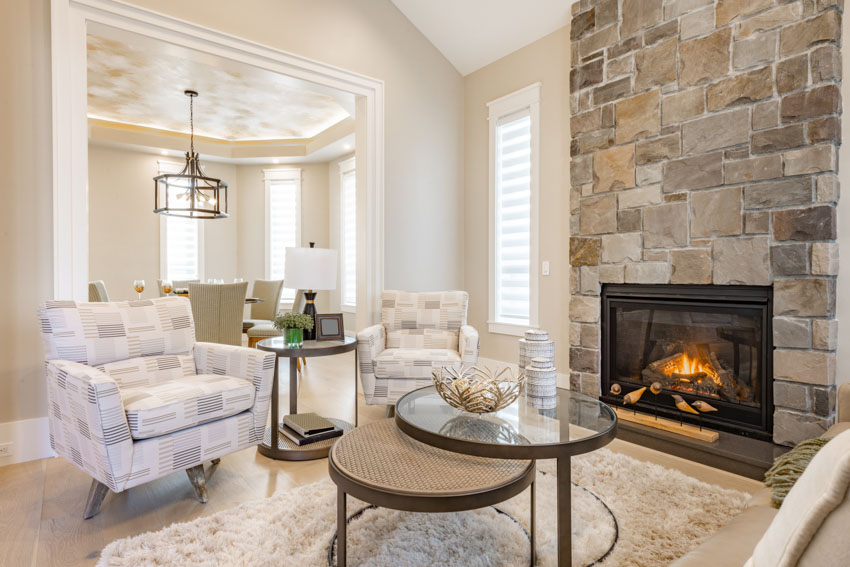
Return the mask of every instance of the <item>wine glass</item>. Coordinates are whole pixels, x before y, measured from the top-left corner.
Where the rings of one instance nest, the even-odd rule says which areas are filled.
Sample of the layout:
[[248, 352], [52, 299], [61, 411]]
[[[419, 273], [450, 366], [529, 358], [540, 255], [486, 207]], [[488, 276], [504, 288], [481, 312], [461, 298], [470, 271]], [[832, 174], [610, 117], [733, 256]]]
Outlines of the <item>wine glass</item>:
[[217, 284], [224, 284], [224, 280], [221, 278], [217, 278], [219, 279], [215, 279], [214, 283]]
[[169, 295], [173, 290], [173, 284], [171, 280], [162, 280], [162, 290], [165, 295]]
[[245, 281], [244, 278], [238, 277], [239, 278], [234, 278], [234, 283], [241, 283]]
[[141, 299], [141, 295], [145, 288], [145, 284], [144, 280], [134, 280], [133, 286], [135, 291], [139, 294], [138, 295], [139, 300]]
[[216, 283], [214, 279], [212, 278], [207, 278], [207, 284], [212, 284]]

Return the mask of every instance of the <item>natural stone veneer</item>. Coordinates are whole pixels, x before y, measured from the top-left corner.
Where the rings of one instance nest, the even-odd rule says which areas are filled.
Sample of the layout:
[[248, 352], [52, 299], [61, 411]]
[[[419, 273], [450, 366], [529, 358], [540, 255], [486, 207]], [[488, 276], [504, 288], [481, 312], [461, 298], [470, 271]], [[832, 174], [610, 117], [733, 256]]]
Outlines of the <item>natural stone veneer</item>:
[[763, 285], [774, 286], [774, 440], [787, 445], [819, 434], [834, 422], [838, 326], [835, 316], [838, 264], [836, 225], [838, 147], [840, 143], [841, 23], [843, 0], [582, 0], [573, 5], [571, 92], [571, 271], [570, 332], [572, 387], [599, 395], [599, 292], [603, 283]]

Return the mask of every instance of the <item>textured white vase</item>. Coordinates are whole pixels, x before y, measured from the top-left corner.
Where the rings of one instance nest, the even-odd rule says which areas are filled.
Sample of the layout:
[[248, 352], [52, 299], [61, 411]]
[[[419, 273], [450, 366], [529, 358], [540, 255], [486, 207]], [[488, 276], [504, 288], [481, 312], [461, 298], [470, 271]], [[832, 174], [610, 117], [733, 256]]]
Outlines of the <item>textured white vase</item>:
[[548, 332], [540, 330], [527, 330], [524, 338], [519, 339], [519, 363], [518, 365], [520, 370], [526, 369], [534, 358], [540, 358], [548, 360], [553, 364], [554, 362], [554, 343], [548, 339]]
[[526, 375], [526, 395], [529, 405], [536, 408], [549, 409], [556, 407], [557, 403], [557, 375], [556, 370], [551, 360], [543, 358], [533, 358], [530, 365], [526, 367], [525, 371]]

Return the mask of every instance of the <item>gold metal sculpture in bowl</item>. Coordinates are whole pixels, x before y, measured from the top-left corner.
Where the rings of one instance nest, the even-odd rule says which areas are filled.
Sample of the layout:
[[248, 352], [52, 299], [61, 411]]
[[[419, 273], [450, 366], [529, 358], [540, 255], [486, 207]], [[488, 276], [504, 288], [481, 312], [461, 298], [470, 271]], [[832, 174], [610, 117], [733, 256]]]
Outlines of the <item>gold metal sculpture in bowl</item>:
[[468, 367], [459, 369], [449, 366], [445, 366], [433, 371], [432, 376], [437, 393], [451, 406], [465, 411], [478, 414], [496, 412], [508, 406], [520, 395], [525, 383], [525, 373], [520, 371], [516, 378], [509, 367], [494, 371], [488, 368]]

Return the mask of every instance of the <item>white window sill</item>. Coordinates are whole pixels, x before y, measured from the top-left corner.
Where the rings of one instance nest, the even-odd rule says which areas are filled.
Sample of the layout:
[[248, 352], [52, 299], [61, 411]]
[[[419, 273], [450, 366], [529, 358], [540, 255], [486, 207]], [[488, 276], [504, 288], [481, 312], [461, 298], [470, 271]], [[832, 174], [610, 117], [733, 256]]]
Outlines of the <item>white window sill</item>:
[[497, 322], [488, 322], [489, 332], [491, 333], [508, 335], [513, 336], [523, 337], [526, 331], [530, 329], [536, 329], [540, 327], [536, 325], [521, 325], [509, 323]]

